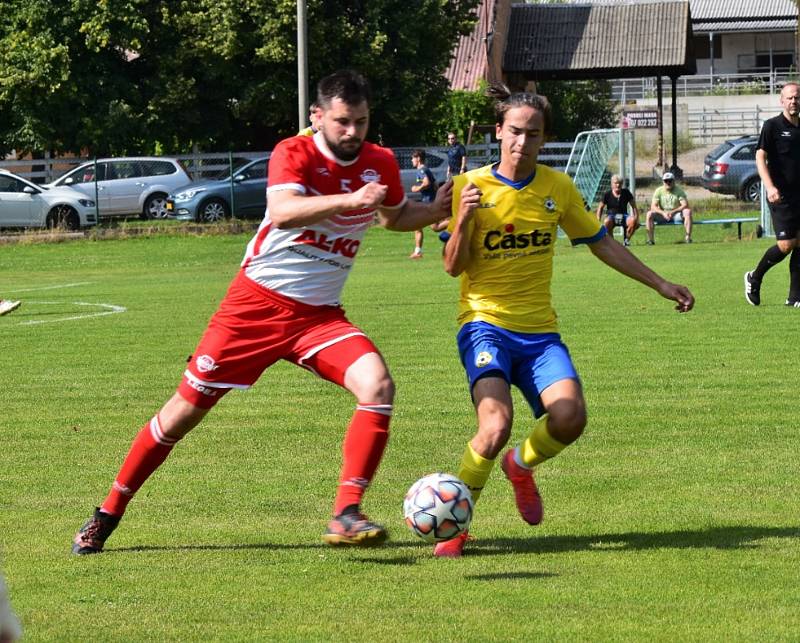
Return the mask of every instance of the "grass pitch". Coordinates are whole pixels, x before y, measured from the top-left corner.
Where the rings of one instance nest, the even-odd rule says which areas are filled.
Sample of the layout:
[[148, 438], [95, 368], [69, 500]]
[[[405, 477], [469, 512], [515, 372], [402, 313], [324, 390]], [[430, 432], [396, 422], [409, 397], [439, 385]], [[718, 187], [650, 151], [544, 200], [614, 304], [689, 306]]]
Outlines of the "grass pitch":
[[[735, 231], [698, 228], [692, 247], [677, 243], [681, 231], [658, 230], [656, 247], [645, 247], [639, 232], [632, 250], [665, 276], [690, 285], [699, 300], [695, 311], [681, 316], [656, 294], [606, 268], [584, 248], [573, 249], [560, 240], [555, 262], [554, 297], [565, 338], [584, 382], [591, 420], [584, 438], [537, 472], [547, 514], [541, 527], [529, 528], [516, 514], [511, 489], [498, 466], [476, 509], [469, 552], [460, 560], [439, 560], [401, 524], [402, 497], [413, 480], [434, 470], [454, 471], [475, 423], [454, 341], [457, 282], [444, 274], [438, 260], [439, 242], [428, 233], [425, 260], [408, 261], [413, 237], [371, 230], [345, 292], [347, 313], [380, 345], [398, 385], [390, 445], [364, 508], [391, 529], [389, 546], [373, 550], [331, 550], [319, 540], [329, 516], [339, 467], [341, 437], [354, 405], [348, 394], [289, 364], [271, 368], [252, 391], [230, 393], [143, 487], [102, 556], [71, 557], [71, 536], [104, 496], [134, 435], [176, 388], [185, 362], [238, 266], [248, 235], [155, 237], [0, 247], [0, 296], [24, 299], [22, 309], [0, 320], [0, 557], [28, 641], [373, 640], [400, 641], [574, 640], [797, 640], [799, 628], [800, 486], [798, 482], [796, 312], [782, 306], [789, 280], [783, 264], [765, 279], [760, 309], [745, 304], [741, 275], [753, 266], [770, 241], [735, 241]], [[530, 415], [518, 396], [514, 441], [529, 428]]]

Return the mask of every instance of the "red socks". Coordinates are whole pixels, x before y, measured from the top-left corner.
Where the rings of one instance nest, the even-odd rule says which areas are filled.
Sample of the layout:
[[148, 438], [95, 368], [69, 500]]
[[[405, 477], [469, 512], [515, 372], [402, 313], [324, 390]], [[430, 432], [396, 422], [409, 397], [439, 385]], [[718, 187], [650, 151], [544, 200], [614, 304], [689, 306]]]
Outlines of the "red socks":
[[101, 506], [103, 512], [116, 516], [122, 516], [129, 502], [146, 480], [165, 460], [178, 440], [167, 437], [162, 433], [158, 415], [156, 415], [137, 434], [107, 497]]
[[370, 483], [378, 467], [388, 440], [388, 433], [392, 410], [392, 404], [359, 404], [348, 427], [343, 444], [343, 466], [334, 506], [334, 515], [339, 515], [344, 508], [351, 505], [359, 505], [366, 489]]

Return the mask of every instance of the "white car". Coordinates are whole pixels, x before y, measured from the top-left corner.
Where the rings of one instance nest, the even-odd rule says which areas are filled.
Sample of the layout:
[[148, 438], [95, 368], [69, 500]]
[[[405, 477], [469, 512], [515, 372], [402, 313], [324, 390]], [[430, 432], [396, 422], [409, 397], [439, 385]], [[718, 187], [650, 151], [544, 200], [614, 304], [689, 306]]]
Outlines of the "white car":
[[0, 169], [0, 228], [63, 227], [73, 230], [97, 224], [95, 201], [68, 187], [47, 189], [37, 185], [4, 169]]
[[[55, 181], [44, 186], [48, 188], [69, 186], [83, 193], [91, 199], [97, 198], [101, 216], [139, 215], [143, 219], [165, 218], [169, 215], [166, 206], [167, 195], [190, 182], [191, 178], [176, 159], [161, 157], [127, 157], [100, 159], [85, 163], [68, 172]], [[97, 177], [95, 182], [95, 164]]]

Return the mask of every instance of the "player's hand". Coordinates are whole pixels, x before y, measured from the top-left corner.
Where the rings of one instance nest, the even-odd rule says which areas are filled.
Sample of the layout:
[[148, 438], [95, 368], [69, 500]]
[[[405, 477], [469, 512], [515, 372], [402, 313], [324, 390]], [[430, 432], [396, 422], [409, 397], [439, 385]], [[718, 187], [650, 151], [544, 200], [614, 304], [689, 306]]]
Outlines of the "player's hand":
[[372, 208], [376, 208], [381, 205], [387, 194], [388, 190], [388, 186], [375, 182], [369, 182], [364, 185], [358, 190], [351, 195], [354, 201], [353, 209]]
[[665, 282], [663, 286], [659, 289], [659, 293], [666, 298], [677, 302], [675, 309], [681, 313], [690, 311], [693, 307], [695, 302], [694, 296], [686, 286]]
[[773, 186], [773, 187], [766, 190], [768, 202], [773, 203], [778, 203], [782, 201], [782, 196], [780, 192], [777, 187]]
[[479, 207], [482, 194], [481, 190], [474, 184], [470, 182], [465, 185], [461, 192], [459, 208], [459, 218], [464, 219], [468, 219], [472, 217], [476, 209]]
[[448, 179], [445, 183], [440, 186], [437, 191], [433, 203], [433, 208], [442, 212], [444, 217], [448, 217], [451, 213], [453, 193], [453, 179]]

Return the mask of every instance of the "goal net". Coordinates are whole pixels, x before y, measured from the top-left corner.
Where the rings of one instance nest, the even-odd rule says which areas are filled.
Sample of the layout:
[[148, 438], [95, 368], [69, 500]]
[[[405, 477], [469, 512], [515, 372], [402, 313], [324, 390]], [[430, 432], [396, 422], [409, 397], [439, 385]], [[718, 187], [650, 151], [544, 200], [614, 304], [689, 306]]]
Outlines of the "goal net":
[[605, 191], [609, 189], [611, 176], [617, 173], [623, 180], [623, 185], [635, 194], [635, 161], [634, 130], [617, 128], [594, 130], [579, 133], [574, 142], [567, 164], [566, 173], [571, 176], [588, 207], [593, 208], [602, 197]]

